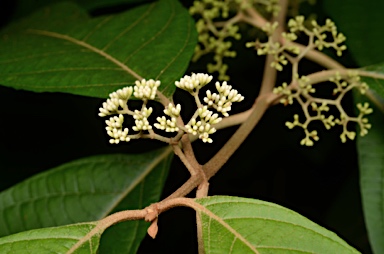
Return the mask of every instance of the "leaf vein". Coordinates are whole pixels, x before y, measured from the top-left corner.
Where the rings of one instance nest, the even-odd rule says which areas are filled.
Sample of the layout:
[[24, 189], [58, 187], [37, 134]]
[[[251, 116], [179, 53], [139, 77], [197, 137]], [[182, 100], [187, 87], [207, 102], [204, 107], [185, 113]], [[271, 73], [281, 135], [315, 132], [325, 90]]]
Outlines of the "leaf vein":
[[71, 42], [72, 43], [81, 46], [90, 50], [96, 53], [110, 61], [115, 64], [138, 80], [142, 80], [142, 77], [131, 69], [126, 65], [118, 60], [112, 56], [101, 50], [83, 41], [77, 39], [70, 36], [54, 32], [44, 30], [40, 30], [30, 29], [28, 31], [31, 33], [44, 36], [55, 38]]
[[127, 187], [125, 191], [124, 191], [118, 196], [117, 197], [111, 207], [101, 216], [104, 217], [111, 213], [116, 206], [135, 188], [153, 169], [155, 167], [163, 160], [168, 156], [170, 155], [172, 150], [170, 146], [165, 149], [165, 151], [158, 156], [148, 165], [146, 170], [143, 170], [139, 176]]
[[230, 250], [229, 254], [231, 254], [233, 252], [233, 248], [235, 243], [237, 239], [237, 238], [235, 235], [234, 238], [230, 247], [230, 248], [229, 252]]
[[[169, 61], [167, 65], [161, 70], [156, 78], [157, 79], [159, 79], [162, 74], [170, 67], [183, 52], [187, 46], [191, 36], [191, 33], [192, 23], [189, 19], [188, 26], [188, 32], [186, 38], [182, 47], [172, 59], [173, 60]], [[182, 76], [183, 72], [182, 74], [181, 72], [179, 76]]]
[[[255, 253], [259, 254], [258, 250], [246, 239], [241, 235], [233, 228], [221, 218], [217, 215], [202, 205], [198, 204], [199, 210], [204, 213], [210, 218], [214, 219], [231, 233], [235, 236], [246, 245]], [[209, 225], [209, 227], [208, 230], [210, 227]]]
[[[104, 70], [108, 70], [123, 71], [123, 70], [118, 68], [102, 67], [81, 67], [75, 68], [64, 68], [52, 69], [35, 71], [25, 72], [12, 73], [12, 75], [18, 76], [25, 75], [43, 74], [52, 72], [56, 72], [67, 71], [67, 72], [74, 71], [85, 71]], [[0, 74], [0, 76], [9, 76], [9, 73], [4, 73], [6, 74]]]
[[[71, 89], [73, 88], [80, 89], [92, 87], [108, 87], [128, 85], [132, 85], [132, 84], [125, 82], [120, 82], [122, 83], [118, 83], [100, 84], [96, 84], [80, 85], [60, 86], [60, 88], [67, 89]], [[50, 85], [34, 86], [36, 85], [32, 86], [37, 89], [44, 89], [48, 88], [55, 87], [54, 85], [48, 86]], [[31, 85], [18, 84], [14, 84], [13, 87], [23, 88], [24, 87], [28, 87]]]
[[310, 228], [297, 224], [290, 222], [274, 219], [269, 218], [257, 217], [236, 217], [238, 218], [231, 217], [231, 219], [222, 219], [225, 221], [237, 220], [239, 219], [244, 220], [248, 219], [251, 220], [256, 219], [268, 221], [278, 222], [284, 224], [293, 225], [293, 226], [305, 229], [317, 234], [322, 235], [323, 237], [328, 239], [340, 245], [344, 246], [344, 245], [328, 236], [314, 230]]
[[[74, 52], [80, 51], [77, 49], [75, 50], [70, 50], [54, 51], [41, 54], [39, 54], [28, 56], [10, 59], [9, 58], [6, 60], [0, 60], [0, 64], [4, 64], [14, 62], [24, 61], [27, 59], [40, 58], [44, 58], [50, 56], [65, 54], [67, 54], [70, 52]], [[81, 52], [91, 52], [85, 49], [82, 49]]]
[[114, 38], [111, 40], [110, 40], [108, 44], [104, 46], [102, 50], [105, 51], [117, 40], [122, 37], [122, 36], [128, 32], [133, 28], [145, 17], [150, 13], [153, 8], [154, 8], [155, 4], [151, 4], [147, 10], [134, 22], [124, 30], [120, 33]]
[[107, 22], [111, 20], [113, 16], [108, 16], [105, 18], [100, 22], [87, 34], [83, 37], [82, 41], [84, 41], [84, 42], [88, 40], [90, 36], [94, 34], [94, 32], [95, 32], [101, 27], [107, 23]]
[[129, 55], [123, 62], [125, 65], [129, 60], [130, 58], [149, 44], [165, 31], [169, 26], [175, 15], [175, 12], [173, 7], [173, 11], [171, 15], [169, 15], [169, 18], [166, 23], [162, 28], [161, 30], [157, 32], [154, 36], [149, 39]]

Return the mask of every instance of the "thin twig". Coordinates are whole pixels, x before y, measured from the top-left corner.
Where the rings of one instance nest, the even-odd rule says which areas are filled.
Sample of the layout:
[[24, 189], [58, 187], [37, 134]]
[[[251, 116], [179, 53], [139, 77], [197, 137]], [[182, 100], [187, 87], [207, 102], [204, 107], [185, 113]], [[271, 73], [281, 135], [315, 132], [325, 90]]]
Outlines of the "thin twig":
[[227, 142], [222, 149], [219, 150], [203, 167], [209, 180], [228, 160], [244, 141], [260, 120], [264, 114], [275, 98], [274, 94], [271, 96], [259, 96], [256, 101], [253, 107], [248, 119], [243, 123]]
[[[244, 122], [234, 134], [219, 151], [203, 167], [209, 180], [228, 160], [244, 141], [260, 120], [273, 101], [275, 96], [272, 92], [275, 85], [276, 77], [276, 69], [270, 67], [270, 65], [274, 59], [272, 55], [268, 55], [266, 61], [262, 83], [259, 95], [256, 99], [249, 118]], [[281, 9], [279, 15], [274, 19], [281, 24], [285, 21], [286, 16], [287, 0], [280, 0]], [[283, 28], [275, 30], [273, 36], [274, 40], [278, 38]]]
[[201, 174], [197, 174], [192, 176], [180, 187], [170, 195], [166, 198], [163, 200], [168, 200], [172, 199], [186, 196], [188, 194], [199, 185], [202, 181], [202, 176]]
[[199, 174], [199, 173], [196, 167], [193, 166], [190, 160], [190, 159], [187, 158], [177, 143], [176, 145], [172, 145], [172, 147], [174, 151], [175, 154], [179, 157], [182, 162], [186, 167], [192, 176]]

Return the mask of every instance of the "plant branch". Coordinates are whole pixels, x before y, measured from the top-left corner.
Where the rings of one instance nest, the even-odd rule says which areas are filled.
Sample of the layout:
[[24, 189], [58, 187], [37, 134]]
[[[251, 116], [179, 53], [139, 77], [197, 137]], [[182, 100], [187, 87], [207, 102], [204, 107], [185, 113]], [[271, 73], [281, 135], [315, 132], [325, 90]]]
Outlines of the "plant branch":
[[202, 181], [202, 176], [201, 174], [197, 174], [197, 175], [192, 176], [180, 187], [170, 195], [166, 198], [163, 200], [169, 200], [186, 196], [188, 194], [199, 185]]
[[[384, 79], [384, 75], [373, 73], [372, 73], [357, 69], [348, 69], [344, 67], [341, 69], [336, 69], [323, 71], [314, 73], [307, 76], [310, 80], [310, 84], [314, 84], [328, 81], [330, 77], [334, 76], [337, 72], [342, 78], [348, 78], [349, 75], [351, 71], [356, 73], [357, 71], [358, 75], [372, 78]], [[384, 106], [382, 102], [378, 100], [377, 96], [370, 90], [366, 90], [366, 95], [383, 113], [384, 111]]]
[[242, 124], [231, 138], [227, 142], [220, 151], [203, 166], [203, 168], [207, 175], [208, 179], [215, 175], [218, 170], [225, 164], [232, 155], [240, 146], [244, 141], [260, 120], [270, 105], [276, 97], [274, 94], [268, 94], [270, 95], [259, 96], [256, 101], [247, 120]]
[[[310, 49], [304, 57], [328, 69], [341, 69], [345, 67], [325, 54], [314, 49]], [[268, 21], [260, 14], [253, 8], [247, 8], [246, 13], [250, 16], [243, 15], [240, 20], [253, 26], [260, 29], [265, 26]], [[293, 46], [298, 47], [301, 51], [305, 50], [306, 46], [300, 44], [295, 42], [288, 42]], [[280, 35], [278, 39], [282, 45], [286, 44], [286, 40]], [[282, 30], [284, 30], [281, 25], [283, 23], [279, 23]]]
[[90, 241], [93, 236], [99, 234], [100, 234], [106, 229], [111, 226], [120, 222], [131, 220], [135, 220], [144, 219], [147, 213], [148, 212], [145, 209], [141, 210], [129, 210], [118, 212], [108, 216], [101, 220], [97, 222], [97, 224], [95, 228], [94, 228], [74, 245], [71, 248], [66, 254], [71, 254], [76, 252], [82, 245], [88, 241]]
[[192, 176], [199, 174], [199, 173], [194, 165], [192, 165], [190, 159], [188, 159], [181, 149], [178, 144], [174, 144], [176, 145], [172, 145], [172, 147], [174, 151], [175, 154], [179, 157], [182, 162], [186, 167]]
[[[259, 96], [263, 96], [263, 95], [271, 93], [275, 85], [277, 73], [276, 69], [272, 67], [271, 66], [274, 60], [274, 56], [269, 54], [266, 58], [265, 66], [264, 67], [264, 72], [261, 87], [259, 94]], [[281, 25], [285, 23], [287, 9], [288, 5], [288, 1], [286, 0], [280, 0], [280, 4], [281, 8], [279, 13], [277, 17], [272, 20], [271, 23], [277, 22], [279, 25], [272, 35], [272, 41], [278, 41], [284, 29], [283, 25]]]
[[241, 20], [255, 27], [260, 28], [264, 27], [268, 21], [254, 8], [252, 7], [245, 9], [245, 13], [248, 15], [243, 15], [241, 18]]
[[156, 93], [157, 97], [158, 97], [161, 104], [165, 107], [167, 107], [169, 105], [170, 101], [164, 94], [157, 90]]
[[184, 134], [181, 139], [181, 142], [184, 153], [189, 162], [193, 165], [192, 166], [198, 170], [201, 166], [198, 162], [195, 156], [191, 143], [190, 139], [188, 134]]
[[195, 174], [199, 174], [202, 176], [202, 180], [198, 187], [196, 195], [197, 198], [206, 197], [208, 193], [209, 185], [208, 180], [203, 170], [202, 166], [197, 160], [194, 154], [190, 139], [189, 140], [189, 135], [185, 134], [182, 138], [181, 141], [183, 148], [184, 153], [186, 158], [189, 162], [194, 168], [194, 170]]
[[[346, 68], [338, 62], [332, 58], [321, 52], [315, 49], [310, 49], [305, 55], [304, 57], [311, 61], [320, 65], [328, 69], [341, 69]], [[304, 51], [307, 47], [301, 44], [294, 42], [290, 42], [291, 45], [299, 48], [301, 50], [299, 51]], [[284, 44], [286, 43], [284, 38], [282, 37], [281, 36], [280, 41], [283, 45]]]
[[223, 118], [224, 119], [220, 122], [214, 125], [215, 129], [219, 130], [233, 126], [242, 124], [249, 116], [251, 113], [252, 109], [248, 109], [248, 110]]
[[[203, 168], [208, 178], [212, 177], [228, 160], [244, 141], [260, 120], [263, 115], [273, 101], [275, 96], [271, 93], [274, 87], [276, 79], [276, 70], [270, 66], [273, 60], [273, 56], [268, 54], [266, 61], [261, 89], [258, 97], [255, 102], [248, 119], [243, 123], [235, 133], [215, 156], [203, 166]], [[287, 5], [287, 0], [280, 0], [281, 11], [275, 20], [281, 24], [285, 21]], [[276, 29], [273, 35], [273, 39], [278, 39], [283, 28], [280, 25], [280, 29]], [[256, 18], [259, 14], [254, 11], [249, 14]]]
[[137, 220], [144, 219], [147, 221], [152, 221], [156, 220], [159, 214], [170, 209], [174, 207], [181, 206], [190, 207], [196, 210], [202, 205], [195, 203], [193, 199], [183, 198], [173, 198], [175, 199], [161, 201], [141, 210], [128, 210], [115, 213], [104, 218], [97, 222], [95, 228], [94, 228], [74, 245], [71, 248], [66, 254], [72, 254], [76, 252], [84, 243], [91, 240], [93, 236], [102, 234], [106, 229], [115, 224], [126, 221], [131, 220]]

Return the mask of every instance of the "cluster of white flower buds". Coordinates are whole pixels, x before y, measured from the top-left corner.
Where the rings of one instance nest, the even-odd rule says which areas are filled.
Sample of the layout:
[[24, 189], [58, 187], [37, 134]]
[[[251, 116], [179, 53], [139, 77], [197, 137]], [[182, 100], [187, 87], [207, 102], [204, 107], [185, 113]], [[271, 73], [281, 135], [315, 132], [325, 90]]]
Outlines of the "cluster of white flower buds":
[[150, 108], [143, 107], [142, 111], [136, 110], [135, 109], [133, 117], [135, 120], [135, 126], [134, 126], [131, 128], [135, 131], [150, 130], [152, 129], [152, 127], [149, 123], [148, 118], [152, 112], [153, 110], [150, 106]]
[[179, 130], [178, 126], [177, 125], [177, 117], [180, 117], [181, 105], [177, 103], [176, 107], [171, 103], [169, 103], [168, 107], [165, 108], [163, 112], [167, 115], [171, 117], [171, 119], [167, 119], [165, 116], [159, 117], [157, 117], [157, 119], [158, 123], [153, 124], [157, 129], [164, 130], [167, 132], [178, 132]]
[[[133, 116], [136, 125], [131, 128], [135, 131], [140, 131], [151, 130], [152, 128], [148, 121], [148, 117], [152, 112], [152, 108], [145, 108], [146, 101], [155, 99], [157, 89], [161, 82], [150, 79], [148, 81], [144, 79], [143, 80], [135, 82], [135, 86], [124, 87], [110, 94], [106, 102], [103, 103], [101, 108], [99, 108], [99, 116], [103, 117], [114, 114], [119, 114], [119, 117], [115, 116], [105, 121], [107, 125], [106, 129], [109, 136], [113, 138], [108, 141], [112, 144], [117, 144], [121, 141], [127, 142], [136, 135], [128, 136], [128, 128], [123, 128], [124, 117], [123, 114], [127, 114]], [[141, 110], [129, 111], [127, 103], [133, 94], [138, 99], [143, 100], [144, 104]]]
[[157, 80], [158, 81], [156, 81], [152, 79], [148, 80], [142, 79], [141, 81], [137, 81], [135, 82], [134, 91], [134, 95], [137, 99], [150, 100], [154, 100], [156, 95], [157, 89], [160, 86], [161, 82]]
[[231, 106], [233, 102], [240, 102], [245, 98], [240, 94], [239, 94], [237, 90], [231, 88], [233, 87], [229, 85], [228, 86], [226, 81], [224, 81], [220, 87], [220, 82], [216, 82], [216, 88], [219, 93], [218, 94], [214, 93], [213, 93], [209, 90], [206, 91], [206, 97], [202, 100], [204, 100], [204, 102], [208, 104], [208, 106], [212, 107], [222, 114], [226, 117], [230, 115], [227, 112], [231, 110]]
[[105, 102], [101, 105], [104, 107], [99, 108], [100, 113], [99, 114], [100, 117], [102, 117], [113, 114], [119, 113], [119, 107], [124, 108], [128, 100], [131, 96], [133, 91], [132, 87], [126, 87], [121, 89], [120, 89], [110, 94], [109, 95], [110, 98]]
[[128, 136], [128, 128], [122, 128], [122, 125], [124, 121], [124, 117], [120, 114], [117, 118], [117, 116], [112, 117], [108, 120], [106, 120], [107, 128], [106, 126], [107, 134], [111, 137], [113, 138], [108, 141], [112, 144], [117, 144], [121, 141], [125, 141], [127, 142], [131, 140]]
[[199, 135], [199, 138], [204, 142], [212, 143], [214, 141], [208, 136], [216, 132], [216, 130], [212, 125], [219, 123], [222, 119], [223, 118], [219, 117], [217, 113], [213, 113], [212, 111], [208, 110], [208, 106], [203, 106], [202, 108], [198, 108], [197, 112], [200, 119], [201, 120], [197, 121], [196, 118], [192, 118], [190, 122], [185, 127], [188, 133], [190, 133], [194, 135]]
[[[207, 95], [204, 100], [208, 105], [202, 105], [198, 96], [200, 89], [211, 81], [213, 77], [207, 74], [197, 73], [190, 76], [186, 75], [179, 80], [175, 82], [176, 86], [187, 91], [195, 98], [198, 107], [195, 113], [189, 121], [187, 125], [182, 125], [182, 120], [178, 121], [181, 110], [181, 105], [177, 104], [169, 103], [163, 111], [166, 116], [160, 116], [156, 118], [157, 122], [153, 124], [154, 128], [168, 132], [186, 132], [194, 135], [198, 135], [203, 142], [211, 143], [213, 140], [208, 136], [216, 132], [214, 125], [218, 123], [223, 119], [217, 114], [207, 108], [212, 108], [226, 117], [231, 109], [232, 103], [241, 101], [245, 98], [229, 85], [225, 81], [221, 84], [217, 81], [216, 86], [218, 93], [213, 93], [208, 90]], [[155, 100], [157, 89], [160, 85], [160, 81], [148, 80], [135, 81], [135, 86], [122, 88], [110, 94], [107, 100], [99, 110], [99, 116], [102, 117], [113, 114], [119, 114], [119, 116], [114, 116], [106, 120], [107, 128], [106, 126], [107, 134], [113, 139], [109, 139], [111, 144], [117, 144], [122, 141], [128, 142], [133, 138], [139, 138], [144, 131], [154, 135], [154, 130], [148, 119], [153, 111], [152, 107], [147, 107], [148, 100]], [[130, 115], [134, 120], [135, 125], [131, 129], [137, 133], [132, 135], [128, 135], [128, 128], [123, 128], [124, 114]], [[128, 108], [128, 101], [132, 95], [143, 102], [141, 109], [132, 111]]]
[[194, 73], [190, 76], [186, 75], [178, 81], [175, 82], [175, 85], [181, 89], [185, 90], [191, 93], [192, 94], [196, 93], [201, 88], [207, 84], [211, 81], [213, 77], [207, 74], [200, 73], [196, 74]]
[[[214, 112], [207, 109], [212, 108], [223, 115], [225, 117], [229, 116], [228, 112], [231, 110], [232, 103], [237, 102], [241, 102], [244, 98], [238, 91], [234, 89], [224, 81], [221, 85], [220, 82], [216, 82], [215, 86], [218, 93], [213, 93], [209, 90], [206, 91], [206, 97], [202, 100], [208, 105], [201, 105], [198, 97], [198, 93], [200, 89], [211, 81], [213, 77], [206, 74], [198, 73], [200, 74], [193, 74], [190, 76], [185, 76], [178, 81], [175, 82], [175, 85], [180, 88], [187, 91], [193, 95], [198, 103], [198, 108], [196, 112], [189, 122], [185, 127], [187, 132], [197, 136], [204, 142], [212, 143], [212, 139], [208, 136], [217, 131], [212, 125], [216, 124], [223, 119], [216, 113], [212, 113]], [[159, 121], [161, 126], [165, 129], [174, 122], [166, 121], [162, 118], [157, 121]]]

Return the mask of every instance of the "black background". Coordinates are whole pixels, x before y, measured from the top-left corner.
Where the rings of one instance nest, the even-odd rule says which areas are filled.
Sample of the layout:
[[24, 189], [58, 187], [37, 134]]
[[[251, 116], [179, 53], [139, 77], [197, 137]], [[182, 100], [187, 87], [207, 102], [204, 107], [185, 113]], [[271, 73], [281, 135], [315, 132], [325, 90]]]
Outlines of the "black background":
[[[371, 253], [364, 223], [360, 199], [356, 148], [354, 140], [342, 145], [339, 138], [341, 127], [327, 132], [320, 124], [312, 126], [320, 128], [320, 140], [311, 148], [299, 146], [303, 133], [298, 129], [288, 130], [283, 123], [293, 118], [294, 112], [300, 112], [300, 108], [296, 106], [285, 107], [280, 104], [269, 109], [263, 118], [240, 148], [210, 182], [210, 195], [232, 195], [259, 199], [276, 203], [294, 210], [323, 226], [335, 232], [352, 245], [364, 253]], [[104, 121], [97, 116], [98, 110], [103, 100], [99, 99], [58, 93], [36, 93], [16, 90], [0, 86], [0, 171], [0, 190], [4, 190], [28, 177], [66, 162], [90, 155], [113, 153], [135, 153], [145, 151], [148, 147], [155, 148], [165, 145], [157, 141], [140, 140], [121, 145], [109, 145], [104, 131]], [[159, 221], [159, 233], [154, 241], [147, 236], [139, 249], [139, 253], [196, 253], [196, 234], [193, 211], [185, 208], [176, 208], [161, 215]], [[257, 94], [261, 81], [264, 59], [248, 49], [243, 48], [244, 43], [251, 40], [252, 30], [245, 37], [234, 45], [238, 53], [238, 58], [228, 60], [231, 83], [246, 97], [245, 101], [233, 106], [233, 114], [250, 108]], [[209, 160], [235, 131], [237, 127], [230, 127], [212, 136], [214, 144], [205, 144], [198, 140], [193, 145], [198, 159], [202, 164]], [[165, 197], [170, 194], [188, 178], [188, 173], [179, 160], [175, 158], [161, 197]], [[0, 25], [5, 26], [12, 18], [17, 2], [12, 0], [0, 2]], [[93, 10], [91, 14], [95, 16], [124, 10], [133, 6], [125, 5]], [[303, 60], [300, 66], [301, 73], [305, 74], [323, 69], [319, 66]], [[208, 57], [190, 65], [187, 73], [204, 71], [204, 67], [209, 59]], [[185, 106], [193, 102], [187, 94], [178, 90], [175, 95], [175, 101]], [[277, 84], [289, 80], [290, 68], [286, 67], [279, 77]], [[340, 61], [348, 67], [355, 67], [355, 63], [348, 53]], [[346, 108], [353, 110], [352, 97], [347, 97], [344, 102]], [[321, 13], [321, 3], [314, 7], [320, 14], [320, 19], [327, 16]], [[308, 8], [303, 11], [310, 13], [312, 9]], [[190, 1], [183, 1], [187, 6]]]

